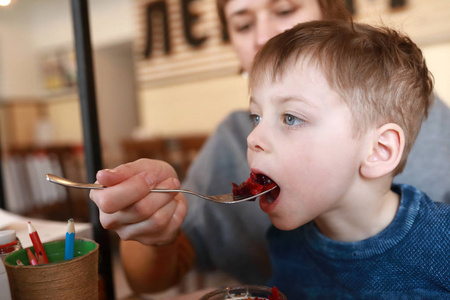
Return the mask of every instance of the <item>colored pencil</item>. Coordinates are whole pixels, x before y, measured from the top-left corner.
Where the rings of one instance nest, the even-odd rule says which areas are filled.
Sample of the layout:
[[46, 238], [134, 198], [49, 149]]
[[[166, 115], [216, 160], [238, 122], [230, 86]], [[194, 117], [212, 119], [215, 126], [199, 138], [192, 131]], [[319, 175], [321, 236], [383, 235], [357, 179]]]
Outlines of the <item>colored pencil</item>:
[[38, 265], [38, 262], [36, 258], [31, 251], [30, 248], [26, 248], [29, 262], [32, 265]]
[[74, 255], [74, 243], [75, 235], [74, 220], [69, 218], [68, 222], [66, 234], [65, 243], [65, 260], [72, 259]]
[[17, 259], [16, 262], [17, 265], [21, 266], [25, 265], [19, 260], [21, 259]]
[[33, 244], [36, 256], [39, 263], [49, 263], [47, 256], [38, 234], [31, 222], [28, 222], [28, 227], [29, 235]]
[[37, 254], [36, 252], [36, 259], [38, 260], [38, 264], [44, 264], [46, 263], [44, 259], [43, 254], [41, 250], [39, 250]]

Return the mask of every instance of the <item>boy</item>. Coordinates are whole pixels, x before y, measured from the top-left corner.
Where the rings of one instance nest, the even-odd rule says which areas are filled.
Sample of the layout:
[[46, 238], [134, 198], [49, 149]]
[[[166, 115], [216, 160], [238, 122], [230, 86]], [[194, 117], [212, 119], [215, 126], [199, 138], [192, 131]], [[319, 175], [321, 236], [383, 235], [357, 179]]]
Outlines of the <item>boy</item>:
[[275, 192], [260, 198], [260, 208], [268, 214], [274, 226], [268, 233], [273, 275], [269, 285], [275, 285], [290, 299], [318, 298], [325, 299], [401, 299], [450, 297], [450, 270], [449, 266], [450, 236], [450, 206], [435, 203], [419, 190], [407, 185], [392, 185], [393, 177], [402, 171], [421, 125], [432, 105], [433, 82], [420, 50], [409, 38], [389, 29], [377, 29], [368, 25], [344, 22], [316, 21], [301, 24], [270, 40], [257, 55], [250, 74], [251, 114], [255, 127], [248, 139], [248, 160], [251, 171], [270, 177], [280, 188]]

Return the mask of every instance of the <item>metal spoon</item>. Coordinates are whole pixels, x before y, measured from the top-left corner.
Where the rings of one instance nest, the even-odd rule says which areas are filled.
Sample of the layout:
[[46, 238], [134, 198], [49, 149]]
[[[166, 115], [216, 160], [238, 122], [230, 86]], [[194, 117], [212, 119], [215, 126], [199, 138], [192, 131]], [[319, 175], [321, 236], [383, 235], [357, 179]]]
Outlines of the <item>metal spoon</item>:
[[[189, 190], [181, 189], [152, 189], [151, 192], [177, 192], [189, 194], [199, 197], [212, 202], [230, 204], [239, 203], [245, 201], [252, 200], [264, 194], [269, 192], [277, 187], [276, 186], [258, 194], [243, 198], [238, 196], [234, 196], [232, 193], [212, 196], [208, 196], [197, 193]], [[68, 187], [87, 189], [102, 189], [107, 188], [100, 184], [80, 183], [72, 181], [68, 179], [64, 178], [51, 174], [46, 174], [46, 179], [51, 182]]]

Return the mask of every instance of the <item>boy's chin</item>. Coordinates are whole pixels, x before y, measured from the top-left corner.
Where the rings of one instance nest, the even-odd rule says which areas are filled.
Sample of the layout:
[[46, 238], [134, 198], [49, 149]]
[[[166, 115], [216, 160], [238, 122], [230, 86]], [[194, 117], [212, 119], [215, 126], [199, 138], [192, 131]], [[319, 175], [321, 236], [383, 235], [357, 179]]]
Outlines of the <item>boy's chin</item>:
[[299, 227], [300, 226], [295, 226], [292, 224], [287, 224], [285, 218], [284, 218], [280, 216], [269, 215], [270, 218], [273, 225], [278, 229], [284, 231], [288, 231], [293, 230]]

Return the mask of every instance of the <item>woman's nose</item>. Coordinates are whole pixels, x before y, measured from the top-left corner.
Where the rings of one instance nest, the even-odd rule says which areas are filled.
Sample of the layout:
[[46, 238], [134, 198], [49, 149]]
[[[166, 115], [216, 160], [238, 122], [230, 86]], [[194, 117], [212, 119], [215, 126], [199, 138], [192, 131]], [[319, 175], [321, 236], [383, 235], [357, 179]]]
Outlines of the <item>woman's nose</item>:
[[259, 18], [257, 21], [256, 25], [255, 36], [255, 46], [258, 50], [271, 38], [276, 35], [276, 34], [273, 27], [270, 23], [266, 18]]

